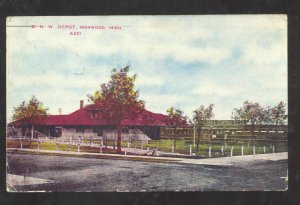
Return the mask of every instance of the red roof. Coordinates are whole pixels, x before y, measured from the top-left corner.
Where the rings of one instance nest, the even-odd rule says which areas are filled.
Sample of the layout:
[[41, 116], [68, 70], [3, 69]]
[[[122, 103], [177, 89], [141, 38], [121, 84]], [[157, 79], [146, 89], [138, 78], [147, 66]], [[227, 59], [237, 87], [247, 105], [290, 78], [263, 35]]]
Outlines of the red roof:
[[[87, 111], [93, 109], [92, 105], [88, 105], [68, 115], [48, 115], [44, 121], [38, 124], [51, 125], [61, 126], [68, 125], [77, 125], [75, 126], [84, 125], [88, 126], [111, 125], [105, 119], [93, 118], [91, 118], [91, 114]], [[141, 113], [140, 115], [133, 119], [127, 119], [123, 120], [121, 124], [125, 126], [165, 126], [165, 115], [151, 112], [144, 109]], [[17, 122], [21, 123], [20, 121]]]

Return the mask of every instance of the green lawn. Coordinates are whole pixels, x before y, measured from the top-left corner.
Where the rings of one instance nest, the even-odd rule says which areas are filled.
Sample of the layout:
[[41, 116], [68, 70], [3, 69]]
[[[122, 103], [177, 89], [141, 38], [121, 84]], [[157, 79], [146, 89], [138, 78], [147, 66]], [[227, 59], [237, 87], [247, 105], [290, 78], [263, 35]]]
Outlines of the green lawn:
[[[200, 142], [198, 153], [197, 150], [197, 145], [193, 146], [193, 143], [190, 141], [180, 140], [176, 140], [175, 152], [183, 154], [189, 154], [190, 150], [190, 145], [192, 145], [192, 152], [198, 155], [208, 157], [209, 147], [211, 145], [211, 156], [214, 157], [221, 156], [221, 150], [223, 145], [224, 154], [225, 152], [228, 157], [231, 153], [231, 147], [233, 147], [233, 156], [241, 155], [242, 149], [241, 151], [243, 145], [243, 149], [244, 155], [253, 155], [253, 144], [249, 143], [249, 147], [247, 143], [229, 143], [225, 144], [220, 142], [214, 142], [208, 143]], [[154, 148], [158, 147], [158, 150], [162, 151], [171, 152], [174, 141], [172, 140], [152, 140], [147, 144], [143, 144], [143, 149], [150, 148]], [[268, 143], [262, 144], [264, 143], [255, 143], [255, 154], [264, 154], [264, 145], [266, 153], [273, 153], [273, 146]], [[275, 152], [282, 152], [287, 151], [287, 146], [282, 143], [275, 145]], [[135, 142], [130, 145], [130, 147], [141, 148], [141, 142]], [[127, 142], [126, 145], [127, 147]]]
[[[224, 155], [229, 156], [231, 155], [231, 149], [233, 146], [233, 156], [237, 156], [242, 154], [242, 146], [244, 147], [243, 149], [244, 155], [253, 155], [253, 145], [255, 145], [255, 154], [264, 154], [264, 145], [265, 147], [265, 153], [273, 153], [273, 144], [271, 143], [255, 142], [255, 144], [246, 142], [225, 142], [227, 143], [221, 142], [211, 141], [211, 143], [207, 142], [200, 142], [198, 153], [197, 151], [197, 147], [193, 146], [192, 141], [176, 140], [176, 146], [174, 152], [182, 154], [189, 154], [190, 150], [190, 144], [192, 147], [192, 152], [199, 156], [209, 157], [209, 147], [211, 147], [211, 157], [218, 157], [222, 156], [221, 152], [222, 146], [224, 151]], [[144, 143], [144, 144], [138, 141], [134, 141], [130, 144], [130, 148], [147, 149], [147, 148], [151, 149], [158, 148], [159, 151], [171, 152], [174, 144], [174, 140], [151, 140], [148, 144]], [[56, 142], [44, 142], [40, 144], [40, 150], [56, 150]], [[77, 145], [59, 144], [58, 146], [58, 150], [65, 151], [77, 151]], [[286, 143], [281, 142], [274, 145], [275, 152], [287, 152], [287, 147]], [[39, 143], [35, 142], [23, 141], [23, 148], [37, 149]], [[106, 148], [104, 145], [113, 146], [114, 142], [112, 141], [104, 141], [103, 153], [116, 153], [116, 150]], [[20, 140], [7, 140], [7, 147], [14, 148], [20, 148]], [[87, 146], [81, 146], [80, 150], [86, 152], [90, 152], [99, 153], [99, 148]], [[125, 141], [122, 142], [122, 147], [127, 147], [128, 143]], [[98, 140], [99, 141], [93, 141], [94, 144], [99, 144], [102, 142]], [[86, 140], [85, 143], [89, 143], [89, 140]]]
[[[58, 144], [58, 151], [76, 151], [78, 150], [77, 145], [63, 144]], [[56, 150], [56, 143], [54, 142], [41, 142], [39, 148], [42, 150]], [[38, 142], [31, 142], [30, 144], [30, 141], [22, 141], [22, 148], [31, 149], [38, 149]], [[100, 152], [99, 148], [95, 147], [85, 146], [81, 146], [80, 149], [80, 151], [85, 152], [95, 153], [99, 153]], [[10, 140], [6, 142], [8, 148], [21, 148], [21, 141], [17, 140]], [[102, 152], [105, 153], [117, 153], [117, 151], [103, 147]]]

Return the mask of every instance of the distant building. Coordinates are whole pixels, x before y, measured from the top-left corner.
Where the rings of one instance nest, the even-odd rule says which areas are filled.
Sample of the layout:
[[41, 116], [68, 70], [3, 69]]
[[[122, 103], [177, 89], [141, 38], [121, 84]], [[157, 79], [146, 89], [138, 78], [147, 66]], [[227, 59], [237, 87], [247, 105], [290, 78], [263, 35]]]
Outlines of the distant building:
[[[83, 106], [83, 101], [80, 101], [80, 109], [79, 109], [72, 113], [67, 115], [49, 115], [41, 122], [35, 125], [35, 137], [52, 137], [69, 138], [75, 139], [79, 138], [84, 139], [96, 138], [101, 139], [107, 139], [112, 140], [117, 139], [117, 133], [114, 127], [104, 119], [98, 116], [96, 107], [92, 105]], [[122, 140], [141, 140], [160, 139], [160, 128], [165, 125], [164, 121], [165, 115], [151, 112], [144, 109], [135, 119], [126, 119], [122, 121], [123, 130], [122, 131]], [[8, 124], [8, 135], [14, 137], [31, 137], [31, 125], [26, 122], [26, 118], [21, 120], [15, 121]]]
[[[278, 140], [287, 140], [288, 129], [287, 125], [277, 125], [277, 137], [276, 134], [276, 125], [255, 125], [254, 133], [251, 133], [252, 129], [251, 125], [242, 120], [208, 120], [201, 130], [201, 134], [200, 138], [203, 140], [208, 140], [212, 139], [219, 140], [254, 140], [252, 139], [259, 140], [271, 140], [276, 138]], [[180, 139], [191, 140], [197, 137], [197, 132], [195, 127], [191, 126], [184, 128], [179, 128], [173, 129], [175, 128], [162, 127], [160, 135], [162, 139], [169, 139], [176, 138]]]

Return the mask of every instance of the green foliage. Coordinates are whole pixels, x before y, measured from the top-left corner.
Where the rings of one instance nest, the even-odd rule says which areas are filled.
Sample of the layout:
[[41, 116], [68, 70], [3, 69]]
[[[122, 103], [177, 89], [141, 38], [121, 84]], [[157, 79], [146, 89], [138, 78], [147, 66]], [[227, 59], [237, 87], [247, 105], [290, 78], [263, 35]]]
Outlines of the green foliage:
[[200, 127], [208, 121], [206, 120], [208, 120], [212, 119], [214, 115], [213, 112], [213, 108], [214, 106], [215, 105], [211, 104], [206, 108], [202, 105], [197, 109], [193, 111], [193, 122], [195, 126], [200, 126]]
[[183, 111], [182, 110], [177, 108], [171, 107], [167, 109], [166, 125], [169, 127], [174, 127], [172, 128], [181, 127], [187, 126], [187, 116], [185, 116]]
[[106, 119], [116, 126], [120, 124], [123, 119], [134, 118], [144, 106], [144, 102], [138, 99], [139, 95], [139, 91], [134, 89], [134, 83], [136, 79], [137, 75], [129, 76], [129, 66], [126, 66], [118, 71], [115, 69], [112, 70], [111, 76], [111, 80], [107, 83], [102, 84], [100, 90], [96, 91], [93, 95], [88, 95], [89, 101], [93, 103], [99, 107], [100, 113], [99, 117], [105, 118]]
[[265, 109], [258, 104], [260, 103], [254, 103], [250, 101], [245, 101], [243, 104], [243, 106], [239, 108], [235, 108], [233, 112], [232, 117], [235, 120], [244, 120], [252, 125], [254, 125], [262, 123], [268, 121], [266, 120], [267, 116], [267, 113]]
[[48, 108], [43, 107], [43, 103], [38, 100], [35, 96], [32, 96], [28, 103], [27, 104], [24, 100], [18, 107], [15, 107], [14, 110], [13, 119], [14, 121], [23, 119], [27, 121], [30, 124], [34, 124], [44, 119], [47, 115]]
[[285, 120], [287, 119], [286, 108], [286, 104], [282, 101], [280, 102], [276, 105], [272, 107], [269, 106], [264, 108], [257, 103], [254, 103], [249, 101], [245, 101], [242, 107], [237, 109], [236, 107], [234, 110], [232, 116], [233, 119], [238, 120], [244, 120], [248, 123], [250, 123], [253, 127], [258, 124], [268, 124], [281, 125], [285, 124]]
[[102, 84], [100, 90], [95, 92], [94, 95], [88, 95], [89, 101], [95, 104], [99, 113], [98, 117], [106, 120], [108, 124], [111, 124], [115, 126], [117, 130], [117, 134], [118, 142], [117, 140], [118, 153], [122, 152], [121, 151], [121, 131], [122, 127], [121, 124], [123, 120], [128, 119], [134, 119], [143, 111], [144, 107], [144, 102], [138, 99], [139, 95], [139, 91], [134, 89], [134, 83], [136, 79], [136, 74], [132, 76], [128, 76], [129, 70], [129, 66], [124, 67], [119, 70], [113, 69], [111, 73], [111, 80], [107, 83]]
[[268, 113], [268, 120], [273, 124], [277, 125], [281, 125], [285, 124], [285, 121], [287, 118], [288, 117], [286, 113], [286, 104], [282, 101], [277, 104], [279, 105], [275, 105], [274, 107], [267, 107]]
[[211, 104], [206, 108], [202, 105], [197, 109], [193, 111], [193, 123], [196, 128], [197, 126], [197, 148], [196, 152], [200, 151], [199, 150], [200, 137], [202, 126], [215, 115], [213, 113], [213, 108], [214, 106], [215, 105]]

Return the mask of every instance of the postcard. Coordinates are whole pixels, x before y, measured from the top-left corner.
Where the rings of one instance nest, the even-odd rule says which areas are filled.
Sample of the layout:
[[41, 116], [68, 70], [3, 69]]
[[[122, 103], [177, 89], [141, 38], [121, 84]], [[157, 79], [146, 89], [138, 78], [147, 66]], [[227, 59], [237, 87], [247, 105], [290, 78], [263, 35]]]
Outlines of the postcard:
[[12, 16], [6, 18], [7, 43], [7, 85], [6, 186], [8, 192], [107, 192], [226, 191], [284, 191], [288, 189], [287, 66], [287, 15], [222, 15], [146, 16]]

